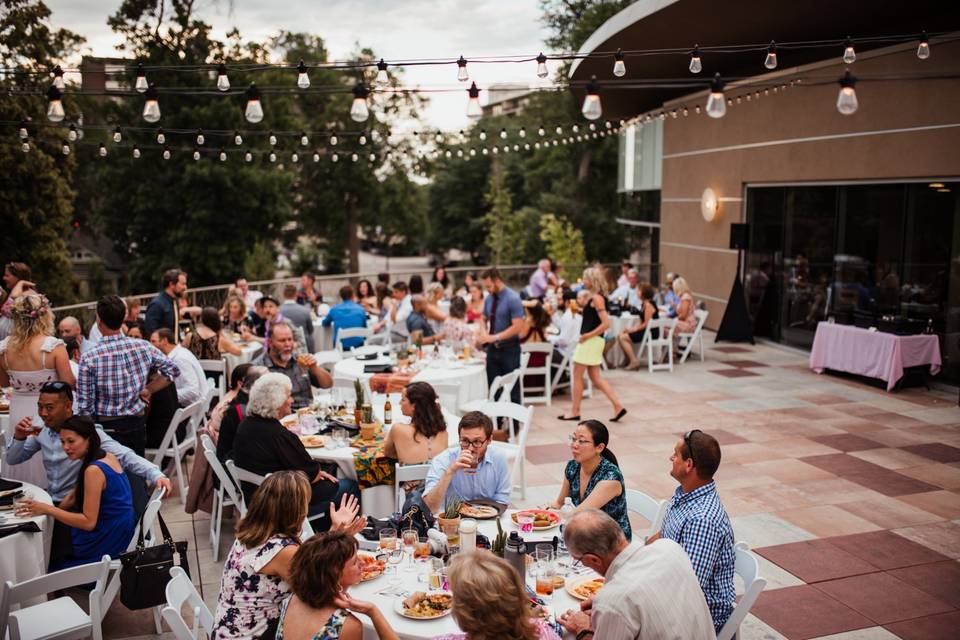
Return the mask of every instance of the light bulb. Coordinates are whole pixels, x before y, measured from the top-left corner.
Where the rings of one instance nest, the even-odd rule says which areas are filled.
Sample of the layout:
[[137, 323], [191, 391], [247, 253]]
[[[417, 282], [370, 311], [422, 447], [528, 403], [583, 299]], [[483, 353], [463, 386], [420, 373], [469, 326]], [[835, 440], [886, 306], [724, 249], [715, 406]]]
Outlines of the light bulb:
[[145, 121], [152, 123], [159, 121], [161, 114], [159, 106], [158, 95], [156, 88], [154, 86], [150, 86], [145, 93], [145, 101], [142, 113], [142, 116]]
[[764, 67], [770, 70], [776, 69], [777, 65], [777, 60], [776, 45], [774, 41], [772, 41], [768, 47], [767, 52], [764, 63]]
[[579, 127], [577, 124], [573, 124], [571, 128], [572, 132], [576, 133], [579, 131]]
[[225, 64], [220, 63], [218, 67], [218, 73], [216, 86], [219, 91], [224, 92], [229, 91], [230, 87], [230, 83]]
[[458, 69], [457, 77], [458, 81], [463, 82], [469, 80], [469, 75], [467, 69], [467, 60], [461, 55], [457, 61]]
[[300, 142], [302, 146], [308, 146], [309, 144], [309, 140], [308, 136], [304, 133], [301, 133]]
[[223, 149], [222, 148], [219, 152], [218, 157], [221, 162], [225, 162], [227, 159], [227, 155]]
[[598, 120], [602, 115], [602, 108], [599, 93], [599, 88], [596, 82], [596, 78], [594, 75], [587, 86], [586, 93], [581, 110], [583, 116], [589, 120]]
[[557, 126], [555, 130], [556, 134], [558, 135], [562, 135], [563, 131], [562, 127], [561, 126]]
[[536, 75], [540, 78], [546, 78], [549, 74], [546, 63], [548, 58], [541, 52], [536, 58], [537, 64], [537, 68]]
[[246, 92], [247, 102], [245, 110], [245, 117], [248, 122], [256, 124], [263, 120], [264, 114], [261, 102], [261, 94], [255, 83], [251, 83]]
[[57, 87], [61, 92], [65, 87], [65, 83], [63, 77], [63, 69], [58, 65], [53, 68], [53, 85]]
[[253, 158], [253, 154], [249, 151], [246, 151], [244, 155], [244, 159], [247, 163], [252, 162]]
[[719, 73], [716, 73], [711, 85], [711, 92], [707, 100], [706, 111], [709, 116], [713, 118], [722, 118], [726, 112], [726, 100], [723, 92], [724, 86]]
[[590, 131], [595, 131], [596, 127], [595, 123], [591, 123], [593, 122], [589, 123], [588, 127]]
[[504, 153], [508, 153], [510, 150], [510, 146], [508, 145], [504, 145], [503, 148]]
[[623, 77], [626, 73], [626, 69], [622, 49], [618, 48], [615, 54], [615, 61], [613, 71], [614, 76], [619, 77]]
[[351, 161], [353, 162], [357, 162], [359, 158], [358, 154], [356, 153], [352, 153], [351, 156]]
[[196, 144], [200, 146], [204, 145], [205, 141], [205, 137], [201, 128], [197, 131], [196, 140]]
[[458, 131], [458, 139], [461, 143], [465, 142], [466, 138], [465, 134], [463, 130]]
[[479, 99], [479, 90], [474, 82], [468, 90], [468, 101], [466, 113], [467, 117], [474, 119], [480, 118], [483, 114]]
[[273, 132], [270, 132], [268, 140], [271, 146], [275, 146], [277, 143], [277, 139]]
[[445, 155], [446, 158], [450, 158], [452, 157], [452, 153], [450, 150], [446, 150], [444, 155]]
[[488, 155], [488, 149], [484, 147], [481, 150], [482, 155]]
[[354, 99], [350, 111], [350, 118], [356, 122], [363, 122], [367, 120], [369, 116], [369, 110], [367, 104], [367, 97], [369, 92], [362, 81], [358, 81], [353, 90]]
[[243, 142], [243, 140], [241, 135], [239, 131], [235, 131], [234, 138], [235, 145], [240, 146]]
[[921, 35], [921, 36], [917, 51], [917, 57], [922, 60], [929, 59], [931, 52], [929, 42], [929, 38], [924, 30]]
[[298, 88], [304, 90], [310, 87], [310, 80], [308, 75], [306, 66], [303, 60], [301, 59], [298, 65], [298, 71], [297, 84]]
[[513, 146], [513, 150], [515, 151], [519, 151], [520, 147], [519, 144], [514, 144]]
[[487, 135], [484, 129], [481, 129], [481, 130], [478, 137], [482, 141], [483, 141], [487, 139]]
[[331, 162], [336, 163], [339, 161], [339, 157], [338, 154], [334, 153], [331, 156]]
[[62, 151], [63, 155], [68, 156], [70, 155], [71, 151], [70, 145], [69, 145], [67, 141], [64, 141], [62, 145]]
[[375, 80], [376, 84], [380, 86], [385, 86], [389, 84], [389, 77], [387, 71], [388, 66], [382, 57], [377, 64], [378, 71]]
[[197, 161], [200, 159], [201, 155], [198, 149], [194, 148], [192, 156], [195, 161]]
[[546, 131], [544, 127], [541, 125], [538, 129], [538, 135], [541, 137], [545, 136]]
[[320, 154], [318, 153], [314, 153], [312, 157], [313, 158], [313, 162], [316, 163], [320, 161]]
[[469, 153], [470, 156], [472, 157], [476, 156], [476, 149], [474, 148], [470, 148]]
[[702, 63], [699, 51], [698, 45], [692, 50], [689, 65], [689, 71], [694, 74], [702, 72]]
[[268, 157], [269, 161], [272, 163], [276, 162], [277, 156], [275, 152], [271, 151]]
[[371, 162], [375, 162], [376, 158], [376, 156], [374, 153], [370, 153], [368, 157], [369, 161]]
[[497, 146], [493, 146], [495, 147], [492, 147], [492, 153], [495, 155], [499, 154], [499, 149]]
[[336, 146], [338, 143], [338, 138], [335, 134], [331, 134], [329, 141], [330, 146]]
[[21, 123], [18, 134], [21, 139], [25, 139], [29, 136], [26, 123], [24, 122], [25, 123]]
[[140, 93], [145, 93], [149, 87], [143, 67], [143, 63], [138, 63], [137, 69], [137, 73], [135, 83], [135, 90]]
[[524, 146], [524, 150], [529, 151], [531, 147], [529, 143], [525, 143]]
[[99, 143], [98, 153], [100, 157], [106, 157], [107, 155], [107, 150], [103, 143]]
[[851, 39], [849, 36], [846, 38], [844, 52], [842, 58], [843, 63], [848, 65], [854, 63], [856, 59], [856, 53]]
[[134, 159], [139, 159], [141, 156], [141, 152], [139, 148], [135, 145], [132, 151], [132, 155]]
[[171, 156], [171, 153], [169, 149], [170, 148], [164, 147], [162, 154], [163, 159], [165, 160], [169, 160]]
[[293, 163], [297, 163], [299, 161], [299, 157], [297, 153], [295, 152], [293, 152], [291, 156], [291, 160]]
[[75, 125], [71, 123], [68, 133], [67, 137], [70, 142], [75, 142], [77, 139], [77, 129]]
[[25, 138], [23, 140], [22, 138], [21, 151], [27, 154], [30, 150], [29, 139]]
[[65, 111], [62, 102], [62, 92], [54, 86], [52, 84], [47, 92], [48, 100], [47, 118], [52, 122], [61, 122], [65, 117]]
[[858, 107], [858, 102], [854, 87], [856, 83], [856, 78], [847, 70], [844, 75], [839, 81], [841, 88], [838, 95], [837, 102], [837, 110], [844, 115], [851, 115], [857, 111]]
[[164, 144], [165, 142], [165, 135], [163, 129], [161, 128], [162, 129], [158, 129], [156, 140], [158, 144]]

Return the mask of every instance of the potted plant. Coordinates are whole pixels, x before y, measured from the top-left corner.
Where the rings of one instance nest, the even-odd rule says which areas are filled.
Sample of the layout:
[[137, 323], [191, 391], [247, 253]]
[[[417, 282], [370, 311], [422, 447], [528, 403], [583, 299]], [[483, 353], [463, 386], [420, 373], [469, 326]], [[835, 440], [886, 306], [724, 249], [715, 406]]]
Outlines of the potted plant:
[[459, 527], [460, 517], [460, 509], [463, 505], [463, 501], [459, 499], [455, 499], [446, 503], [444, 510], [437, 518], [437, 523], [442, 532], [448, 526], [454, 527]]
[[499, 517], [496, 521], [498, 534], [491, 542], [491, 552], [499, 557], [503, 558], [506, 539], [506, 535], [503, 530]]

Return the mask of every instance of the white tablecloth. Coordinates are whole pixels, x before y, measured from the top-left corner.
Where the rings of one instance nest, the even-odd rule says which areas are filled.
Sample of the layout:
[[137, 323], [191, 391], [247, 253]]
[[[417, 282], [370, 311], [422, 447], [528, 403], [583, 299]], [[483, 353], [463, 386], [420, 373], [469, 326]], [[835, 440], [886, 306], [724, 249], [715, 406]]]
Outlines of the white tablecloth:
[[614, 344], [608, 355], [609, 360], [613, 366], [620, 366], [626, 363], [626, 357], [621, 348], [619, 343], [616, 339], [622, 331], [638, 322], [638, 316], [625, 313], [620, 316], [610, 316], [610, 328], [607, 335], [612, 336], [615, 340]]
[[263, 345], [254, 341], [241, 346], [242, 351], [241, 355], [224, 354], [226, 365], [226, 375], [228, 380], [234, 368], [239, 365], [250, 362], [260, 355], [263, 350]]
[[[402, 640], [423, 640], [444, 634], [460, 633], [459, 628], [451, 615], [428, 621], [410, 619], [402, 616], [394, 611], [394, 604], [398, 597], [391, 595], [377, 595], [387, 587], [393, 577], [385, 574], [377, 578], [351, 587], [349, 592], [357, 599], [373, 602], [378, 606], [394, 630]], [[571, 596], [563, 589], [554, 590], [552, 598], [546, 605], [554, 616], [569, 609], [579, 610], [579, 601]], [[398, 570], [403, 590], [411, 592], [427, 589], [427, 584], [418, 581], [421, 567], [417, 566], [417, 571], [404, 571], [407, 561], [406, 557]], [[496, 524], [493, 520], [479, 521], [478, 531], [491, 539], [496, 536]], [[376, 638], [372, 623], [366, 616], [358, 615], [364, 625], [364, 639]], [[501, 518], [503, 529], [507, 534], [516, 528], [509, 516], [512, 511], [508, 510]], [[535, 540], [546, 539], [558, 534], [559, 529], [538, 534], [527, 534], [526, 538]], [[534, 579], [528, 569], [527, 582], [531, 587], [535, 586]]]
[[313, 321], [313, 344], [314, 351], [326, 351], [334, 348], [332, 343], [333, 327], [326, 327], [322, 325], [323, 318], [318, 318]]
[[[19, 582], [46, 574], [49, 557], [53, 524], [52, 518], [44, 515], [27, 518], [15, 518], [12, 511], [4, 511], [0, 517], [5, 525], [31, 521], [35, 521], [42, 531], [38, 533], [19, 532], [12, 535], [0, 538], [0, 579]], [[39, 502], [53, 504], [50, 495], [43, 489], [25, 482], [23, 486], [25, 495]]]

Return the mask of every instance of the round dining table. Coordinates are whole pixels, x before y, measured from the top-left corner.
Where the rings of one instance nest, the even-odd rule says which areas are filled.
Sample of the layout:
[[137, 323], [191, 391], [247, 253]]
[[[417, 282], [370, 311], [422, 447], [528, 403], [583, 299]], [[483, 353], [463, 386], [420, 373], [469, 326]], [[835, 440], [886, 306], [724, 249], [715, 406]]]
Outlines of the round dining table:
[[[414, 562], [411, 570], [409, 558], [405, 556], [397, 571], [400, 585], [392, 586], [393, 576], [386, 574], [350, 587], [350, 593], [354, 598], [375, 603], [384, 615], [401, 640], [426, 640], [439, 635], [461, 633], [452, 615], [430, 620], [422, 620], [407, 618], [396, 611], [397, 603], [417, 591], [427, 591], [426, 576], [426, 563]], [[580, 601], [573, 597], [563, 588], [557, 588], [545, 602], [552, 619], [569, 609], [579, 610]], [[491, 540], [497, 536], [496, 520], [479, 520], [477, 531]], [[529, 533], [522, 536], [528, 541], [546, 541], [559, 534], [559, 527], [549, 531]], [[506, 510], [501, 517], [501, 524], [506, 535], [518, 529], [510, 517], [514, 510]], [[357, 614], [364, 627], [364, 639], [377, 638], [370, 618]], [[582, 568], [577, 575], [570, 574], [567, 580], [577, 580], [597, 577], [592, 571]], [[535, 587], [535, 580], [528, 566], [527, 583], [531, 590]]]
[[[18, 517], [10, 510], [0, 512], [0, 528], [10, 525], [20, 524], [32, 521], [40, 528], [40, 532], [18, 532], [0, 538], [0, 574], [3, 580], [9, 580], [15, 583], [34, 578], [46, 573], [49, 560], [53, 526], [53, 519], [46, 515], [27, 517]], [[47, 504], [53, 504], [51, 497], [46, 491], [37, 486], [24, 482], [22, 488], [25, 497]]]

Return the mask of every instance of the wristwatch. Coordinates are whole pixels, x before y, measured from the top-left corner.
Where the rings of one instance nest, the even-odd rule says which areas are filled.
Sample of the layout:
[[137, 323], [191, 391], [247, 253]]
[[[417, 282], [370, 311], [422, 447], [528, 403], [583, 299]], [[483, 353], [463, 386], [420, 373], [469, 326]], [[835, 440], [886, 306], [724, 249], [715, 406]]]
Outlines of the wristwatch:
[[590, 629], [585, 629], [581, 631], [576, 635], [576, 640], [582, 640], [587, 637], [594, 635], [594, 631]]

